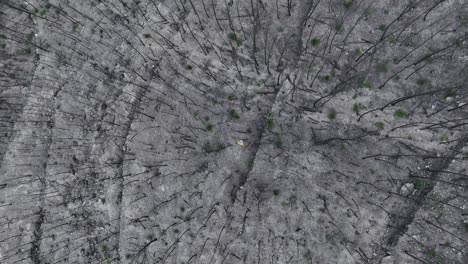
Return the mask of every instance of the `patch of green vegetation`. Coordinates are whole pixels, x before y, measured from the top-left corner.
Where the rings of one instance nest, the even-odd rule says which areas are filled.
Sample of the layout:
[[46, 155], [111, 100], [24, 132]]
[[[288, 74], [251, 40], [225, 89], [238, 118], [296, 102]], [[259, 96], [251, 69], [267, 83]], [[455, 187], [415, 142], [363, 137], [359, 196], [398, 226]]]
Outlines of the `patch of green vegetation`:
[[381, 65], [380, 63], [377, 67], [378, 71], [382, 73], [387, 73], [389, 71], [387, 65], [383, 63]]
[[361, 49], [357, 48], [354, 50], [354, 54], [357, 55], [361, 55], [362, 53]]
[[463, 16], [459, 18], [460, 23], [463, 24], [468, 24], [468, 16]]
[[399, 57], [395, 56], [395, 58], [394, 56], [392, 60], [394, 61], [392, 62], [396, 64], [399, 63]]
[[338, 32], [340, 32], [344, 31], [344, 28], [342, 24], [336, 24], [335, 26], [335, 30]]
[[284, 28], [282, 26], [278, 26], [277, 29], [277, 31], [281, 33], [282, 32], [284, 32]]
[[424, 85], [425, 83], [425, 79], [422, 78], [418, 78], [416, 81], [417, 84], [420, 85]]
[[278, 196], [280, 193], [281, 192], [277, 189], [275, 189], [272, 191], [273, 195]]
[[297, 196], [293, 194], [294, 195], [291, 195], [290, 199], [293, 200], [297, 200]]
[[464, 226], [465, 233], [466, 231], [468, 234], [468, 223], [465, 223]]
[[274, 123], [272, 119], [267, 119], [266, 124], [267, 128], [271, 130], [272, 128], [273, 130], [274, 124]]
[[248, 161], [246, 165], [247, 165], [247, 167], [251, 169], [253, 166], [253, 161], [251, 160], [249, 161]]
[[377, 127], [380, 129], [383, 129], [385, 127], [385, 123], [380, 121], [378, 122], [376, 122], [375, 125]]
[[142, 37], [147, 38], [151, 38], [151, 34], [147, 33], [146, 33], [142, 35], [144, 36]]
[[328, 241], [330, 241], [331, 242], [335, 240], [335, 236], [331, 235], [326, 235], [327, 242]]
[[407, 115], [407, 113], [402, 109], [398, 109], [394, 112], [394, 116], [401, 118], [406, 117]]
[[32, 49], [30, 48], [28, 48], [24, 50], [25, 53], [30, 54], [32, 53]]
[[182, 213], [185, 212], [186, 209], [184, 207], [180, 207], [180, 210]]
[[359, 110], [360, 104], [359, 103], [355, 103], [353, 106], [353, 112], [358, 112]]
[[33, 32], [29, 33], [26, 37], [26, 38], [28, 41], [32, 41], [33, 37]]
[[219, 101], [215, 99], [213, 99], [213, 104], [215, 105], [219, 104]]
[[155, 170], [157, 171], [153, 172], [153, 176], [156, 177], [160, 176], [162, 174], [158, 171], [160, 170]]
[[350, 241], [346, 238], [342, 238], [340, 241], [340, 244], [345, 245], [347, 245], [349, 242]]
[[398, 75], [397, 74], [394, 78], [394, 80], [398, 81], [398, 79], [399, 81], [401, 77]]
[[193, 114], [194, 117], [197, 117], [199, 113], [198, 111], [194, 111]]
[[344, 144], [340, 144], [339, 146], [339, 150], [341, 151], [345, 151], [346, 150], [346, 146]]
[[211, 124], [207, 124], [206, 128], [208, 132], [209, 130], [211, 132], [213, 129], [213, 125]]
[[[22, 4], [20, 5], [21, 9], [27, 10], [27, 5], [26, 4]], [[17, 10], [18, 14], [22, 14], [23, 12], [23, 10]]]
[[7, 38], [6, 35], [0, 34], [0, 38], [5, 39]]
[[372, 14], [374, 12], [370, 9], [365, 9], [364, 12], [365, 15], [367, 16]]
[[443, 135], [442, 137], [441, 135], [441, 141], [443, 142], [447, 142], [449, 139], [447, 135]]
[[423, 180], [417, 179], [414, 184], [415, 188], [418, 189], [424, 189], [428, 187], [428, 183], [427, 182]]
[[242, 39], [238, 38], [238, 36], [234, 33], [229, 33], [228, 36], [229, 39], [236, 42], [238, 45], [242, 45], [243, 41]]
[[206, 121], [208, 121], [210, 119], [209, 116], [205, 116], [204, 119]]
[[283, 144], [281, 140], [280, 139], [276, 139], [274, 143], [276, 148], [281, 148]]
[[231, 109], [229, 112], [231, 118], [234, 119], [239, 119], [240, 117], [235, 109]]
[[315, 38], [314, 38], [310, 41], [312, 46], [317, 46], [319, 43], [319, 39]]
[[5, 49], [6, 48], [6, 44], [2, 43], [1, 45], [0, 43], [0, 48]]
[[256, 86], [259, 87], [261, 86], [261, 83], [260, 82], [256, 82]]
[[357, 79], [357, 83], [358, 83], [360, 88], [366, 87], [367, 88], [372, 88], [372, 84], [369, 82], [365, 82], [365, 81], [364, 77], [360, 76]]
[[385, 10], [383, 11], [385, 15], [389, 15], [389, 10]]
[[378, 26], [377, 29], [383, 31], [385, 31], [386, 27], [386, 25], [382, 24]]
[[352, 1], [346, 1], [348, 2], [344, 2], [344, 6], [347, 10], [348, 9], [352, 6]]
[[430, 257], [434, 257], [436, 254], [435, 250], [432, 248], [428, 248], [426, 251], [426, 255], [428, 255]]
[[78, 24], [73, 24], [72, 27], [72, 32], [75, 32], [78, 27]]
[[174, 228], [174, 233], [180, 233], [180, 231], [177, 227], [175, 230]]
[[443, 96], [444, 99], [447, 99], [449, 97], [454, 97], [455, 95], [455, 93], [451, 91], [447, 91]]
[[319, 208], [319, 211], [323, 213], [324, 213], [328, 210], [325, 208]]
[[231, 101], [235, 99], [235, 95], [233, 94], [229, 94], [227, 98], [230, 102]]
[[190, 65], [186, 65], [186, 69], [188, 70], [192, 70], [194, 68]]
[[336, 117], [337, 115], [335, 111], [333, 111], [329, 113], [328, 116], [329, 119], [332, 120], [336, 119]]
[[329, 75], [325, 75], [324, 78], [325, 81], [329, 81], [330, 80], [330, 76]]
[[216, 149], [212, 151], [217, 152], [218, 152], [224, 149], [226, 147], [221, 143], [217, 143], [216, 145]]

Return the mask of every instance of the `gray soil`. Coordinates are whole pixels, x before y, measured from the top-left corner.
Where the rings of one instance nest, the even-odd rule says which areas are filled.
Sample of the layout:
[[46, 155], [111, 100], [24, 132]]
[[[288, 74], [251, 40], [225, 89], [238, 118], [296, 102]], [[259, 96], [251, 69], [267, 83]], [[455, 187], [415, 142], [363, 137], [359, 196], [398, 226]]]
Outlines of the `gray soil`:
[[[1, 0], [0, 13], [0, 263], [80, 263], [255, 264], [331, 263], [405, 264], [417, 263], [468, 264], [468, 4], [463, 0], [94, 0], [83, 1], [35, 0]], [[236, 144], [240, 138], [247, 144]]]

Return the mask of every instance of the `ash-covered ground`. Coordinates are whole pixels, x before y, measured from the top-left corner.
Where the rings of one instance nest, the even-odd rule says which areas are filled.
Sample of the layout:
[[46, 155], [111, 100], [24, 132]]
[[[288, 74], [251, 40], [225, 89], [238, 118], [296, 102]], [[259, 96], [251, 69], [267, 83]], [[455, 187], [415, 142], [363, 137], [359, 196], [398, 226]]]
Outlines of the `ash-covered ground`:
[[[2, 0], [0, 9], [0, 264], [25, 263], [128, 263], [207, 264], [366, 263], [371, 264], [468, 263], [468, 4], [461, 0], [84, 0]], [[236, 143], [240, 138], [245, 141], [244, 147]]]

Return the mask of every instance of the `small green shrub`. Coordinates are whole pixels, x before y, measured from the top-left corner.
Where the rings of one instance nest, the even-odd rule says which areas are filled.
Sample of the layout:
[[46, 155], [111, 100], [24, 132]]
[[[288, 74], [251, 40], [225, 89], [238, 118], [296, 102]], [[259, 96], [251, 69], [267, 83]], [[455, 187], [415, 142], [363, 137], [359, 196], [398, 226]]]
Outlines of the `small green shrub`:
[[383, 129], [385, 125], [385, 123], [380, 121], [378, 122], [376, 122], [375, 125], [377, 127], [380, 129]]
[[344, 28], [342, 24], [336, 24], [335, 26], [335, 30], [339, 32], [345, 31], [344, 30]]
[[311, 45], [313, 46], [317, 46], [319, 43], [319, 39], [315, 38], [314, 37], [311, 41]]
[[229, 94], [227, 98], [227, 99], [231, 101], [235, 99], [235, 95], [233, 94]]
[[447, 91], [443, 96], [444, 99], [447, 99], [449, 97], [454, 97], [455, 95], [455, 93], [451, 91]]
[[213, 129], [213, 125], [212, 124], [208, 124], [206, 127], [207, 131], [210, 131], [210, 133]]
[[434, 257], [436, 254], [434, 249], [432, 248], [428, 248], [426, 252], [427, 255], [431, 257]]
[[395, 116], [401, 118], [406, 117], [407, 115], [407, 113], [402, 109], [397, 109], [394, 113]]
[[280, 139], [277, 139], [275, 142], [275, 147], [277, 148], [281, 148], [283, 143], [282, 142]]
[[151, 34], [146, 33], [142, 35], [144, 36], [142, 37], [149, 39], [147, 38], [151, 38]]
[[229, 39], [236, 42], [238, 45], [242, 45], [243, 41], [242, 39], [238, 38], [236, 34], [234, 33], [229, 33], [228, 36]]
[[424, 189], [428, 187], [428, 186], [427, 182], [419, 179], [417, 179], [414, 184], [414, 187], [417, 189]]
[[348, 9], [352, 6], [352, 1], [346, 1], [348, 2], [344, 2], [344, 6], [347, 10]]
[[231, 109], [229, 112], [230, 115], [232, 119], [238, 119], [240, 118], [236, 110], [235, 109]]
[[353, 112], [358, 112], [359, 110], [360, 104], [356, 103], [353, 105]]
[[442, 143], [443, 142], [447, 142], [449, 139], [447, 135], [443, 135], [441, 138]]
[[330, 80], [330, 76], [329, 75], [325, 75], [324, 78], [325, 81], [329, 81]]
[[336, 117], [337, 115], [335, 111], [333, 111], [329, 113], [328, 116], [329, 119], [332, 120], [336, 119]]
[[377, 28], [378, 30], [385, 31], [385, 29], [388, 27], [386, 25], [382, 24], [383, 25], [379, 25]]
[[275, 189], [272, 191], [273, 195], [278, 196], [280, 193], [281, 192], [277, 189]]
[[417, 84], [420, 85], [424, 85], [425, 83], [425, 79], [422, 78], [418, 78], [416, 81]]
[[72, 27], [72, 31], [75, 32], [78, 27], [78, 24], [73, 24]]
[[377, 67], [378, 71], [382, 73], [387, 73], [389, 71], [387, 65], [385, 64], [379, 64]]
[[273, 130], [274, 124], [274, 123], [272, 119], [267, 119], [266, 124], [267, 128], [271, 130], [272, 128]]
[[362, 53], [361, 49], [357, 48], [354, 50], [354, 54], [357, 55], [361, 55]]

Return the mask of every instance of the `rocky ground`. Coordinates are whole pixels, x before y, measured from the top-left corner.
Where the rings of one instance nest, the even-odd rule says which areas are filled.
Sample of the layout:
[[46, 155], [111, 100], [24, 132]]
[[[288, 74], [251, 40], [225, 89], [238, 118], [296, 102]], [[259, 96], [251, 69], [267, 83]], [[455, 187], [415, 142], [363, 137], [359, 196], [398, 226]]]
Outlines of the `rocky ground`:
[[[5, 0], [0, 5], [0, 263], [174, 263], [179, 264], [280, 263], [468, 263], [468, 6], [464, 0], [363, 0], [359, 1], [315, 0], [94, 0], [83, 1]], [[235, 143], [243, 138], [245, 146]]]

